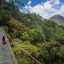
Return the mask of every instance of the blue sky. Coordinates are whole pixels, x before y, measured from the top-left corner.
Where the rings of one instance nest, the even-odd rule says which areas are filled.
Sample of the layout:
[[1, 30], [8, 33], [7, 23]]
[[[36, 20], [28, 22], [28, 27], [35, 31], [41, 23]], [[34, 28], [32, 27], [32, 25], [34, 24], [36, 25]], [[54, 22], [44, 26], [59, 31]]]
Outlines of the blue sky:
[[[32, 1], [31, 5], [34, 6], [42, 2], [44, 3], [48, 0], [31, 0]], [[22, 3], [27, 4], [30, 0], [20, 0]], [[62, 4], [64, 1], [64, 0], [60, 0]], [[51, 0], [49, 0], [49, 1], [50, 1]]]
[[29, 10], [30, 13], [34, 13], [38, 14], [44, 18], [48, 18], [47, 19], [52, 16], [58, 14], [62, 15], [63, 17], [64, 15], [64, 0], [20, 0], [20, 4], [23, 3], [26, 5], [22, 8], [21, 7], [18, 2], [18, 6], [19, 6], [21, 12], [27, 13]]
[[[34, 6], [42, 2], [46, 2], [48, 0], [31, 0], [32, 1], [31, 5]], [[30, 0], [21, 0], [22, 3], [27, 4]]]

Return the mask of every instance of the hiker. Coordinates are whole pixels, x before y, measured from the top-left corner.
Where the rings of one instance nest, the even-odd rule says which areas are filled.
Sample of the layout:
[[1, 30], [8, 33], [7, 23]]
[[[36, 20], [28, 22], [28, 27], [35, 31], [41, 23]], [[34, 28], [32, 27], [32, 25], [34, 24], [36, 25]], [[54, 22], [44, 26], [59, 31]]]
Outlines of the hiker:
[[4, 44], [5, 45], [6, 44], [6, 40], [4, 35], [2, 38], [3, 45]]

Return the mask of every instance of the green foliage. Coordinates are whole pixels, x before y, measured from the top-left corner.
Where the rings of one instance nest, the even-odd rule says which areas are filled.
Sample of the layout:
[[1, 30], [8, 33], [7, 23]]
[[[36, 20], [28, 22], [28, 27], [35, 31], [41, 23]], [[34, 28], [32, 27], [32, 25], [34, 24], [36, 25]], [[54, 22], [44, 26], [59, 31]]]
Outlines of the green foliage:
[[[61, 45], [57, 42], [53, 41], [54, 42], [47, 42], [42, 44], [41, 48], [41, 52], [43, 59], [44, 57], [45, 64], [50, 64], [54, 63], [52, 64], [58, 64], [56, 63], [60, 64], [64, 63], [62, 59], [61, 60], [62, 57], [57, 54], [60, 52]], [[62, 53], [61, 52], [61, 54], [62, 54]]]
[[22, 37], [24, 41], [27, 40], [25, 41], [29, 41], [34, 44], [41, 42], [45, 40], [45, 36], [43, 31], [41, 27], [37, 28], [35, 28], [28, 31], [29, 32], [24, 32], [22, 33]]
[[58, 28], [54, 35], [55, 36], [55, 40], [61, 43], [62, 44], [64, 44], [64, 30], [62, 28]]
[[8, 3], [4, 0], [0, 0], [0, 24], [2, 23], [7, 34], [9, 39], [10, 39], [10, 42], [12, 42], [11, 45], [17, 59], [19, 63], [20, 64], [35, 64], [34, 60], [33, 60], [23, 51], [22, 51], [23, 49], [30, 53], [33, 56], [39, 61], [43, 64], [43, 61], [46, 64], [64, 64], [64, 27], [63, 25], [59, 25], [53, 21], [51, 20], [42, 20], [42, 19], [39, 15], [35, 14], [29, 14], [31, 13], [25, 14], [19, 11], [17, 7], [15, 6], [13, 2]]
[[[31, 54], [35, 54], [39, 53], [39, 50], [41, 50], [37, 47], [31, 44], [30, 43], [26, 44], [27, 40], [25, 43], [22, 43], [22, 41], [19, 41], [16, 39], [12, 41], [12, 43], [14, 46], [14, 48], [13, 48], [15, 52], [15, 54], [19, 51], [21, 54], [22, 52], [22, 49], [26, 50]], [[20, 51], [20, 50], [21, 50], [21, 51]]]
[[6, 25], [7, 24], [11, 17], [10, 13], [8, 11], [4, 10], [0, 10], [0, 24]]
[[31, 41], [33, 41], [34, 43], [37, 42], [35, 43], [39, 42], [44, 41], [45, 37], [44, 33], [41, 27], [37, 28], [35, 28], [29, 31], [29, 34], [32, 39]]
[[54, 39], [53, 36], [56, 30], [58, 25], [53, 21], [49, 20], [44, 20], [44, 24], [43, 27], [45, 35], [45, 37], [46, 41], [50, 41], [50, 40]]
[[36, 63], [27, 55], [26, 55], [25, 51], [26, 51], [30, 54], [33, 54], [36, 58], [39, 54], [40, 49], [37, 47], [31, 44], [22, 43], [22, 42], [17, 39], [16, 39], [12, 41], [12, 45], [15, 47], [12, 47], [13, 50], [18, 60], [19, 64], [31, 64], [29, 63], [34, 64]]

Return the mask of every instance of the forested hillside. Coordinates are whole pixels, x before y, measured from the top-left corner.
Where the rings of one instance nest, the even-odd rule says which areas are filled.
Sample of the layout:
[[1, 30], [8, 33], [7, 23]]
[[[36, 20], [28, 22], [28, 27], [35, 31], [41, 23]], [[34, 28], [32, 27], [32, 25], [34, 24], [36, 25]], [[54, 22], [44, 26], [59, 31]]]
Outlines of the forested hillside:
[[19, 11], [19, 9], [15, 6], [13, 2], [9, 3], [8, 3], [4, 0], [0, 0], [0, 25], [3, 26], [7, 34], [10, 41], [10, 42], [12, 49], [14, 52], [18, 62], [18, 64], [35, 64], [35, 61], [33, 60], [24, 52], [21, 50], [23, 49], [25, 50], [35, 58], [42, 64], [44, 63], [47, 64], [64, 64], [64, 25], [59, 25], [53, 21], [44, 19], [42, 21], [42, 17], [38, 16], [40, 15], [33, 14], [27, 13], [29, 14], [25, 14]]

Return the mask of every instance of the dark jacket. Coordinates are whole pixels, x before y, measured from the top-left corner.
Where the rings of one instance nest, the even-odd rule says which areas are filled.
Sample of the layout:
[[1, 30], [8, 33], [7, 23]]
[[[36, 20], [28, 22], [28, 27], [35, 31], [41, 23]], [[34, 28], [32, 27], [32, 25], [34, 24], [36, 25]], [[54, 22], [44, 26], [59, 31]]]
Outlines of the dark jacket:
[[5, 36], [2, 37], [3, 44], [6, 44]]

